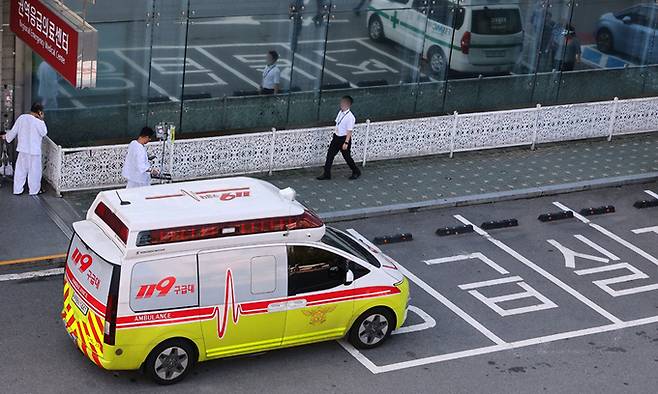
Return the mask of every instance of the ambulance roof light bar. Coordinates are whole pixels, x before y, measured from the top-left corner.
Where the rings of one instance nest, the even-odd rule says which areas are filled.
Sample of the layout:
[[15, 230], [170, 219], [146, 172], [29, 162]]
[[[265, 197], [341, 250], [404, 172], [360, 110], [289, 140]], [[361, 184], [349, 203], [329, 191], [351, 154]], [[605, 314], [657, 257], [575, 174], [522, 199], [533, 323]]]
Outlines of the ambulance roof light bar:
[[321, 227], [323, 223], [321, 219], [306, 209], [302, 215], [256, 219], [232, 222], [216, 223], [142, 231], [138, 233], [136, 244], [137, 247], [199, 240], [203, 240], [233, 236], [247, 235]]

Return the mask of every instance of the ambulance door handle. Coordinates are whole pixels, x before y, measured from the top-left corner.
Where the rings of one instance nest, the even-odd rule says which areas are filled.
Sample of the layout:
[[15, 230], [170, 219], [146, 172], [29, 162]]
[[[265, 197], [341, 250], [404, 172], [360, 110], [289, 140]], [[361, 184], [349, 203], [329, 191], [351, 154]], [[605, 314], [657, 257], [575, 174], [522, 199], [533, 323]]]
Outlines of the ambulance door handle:
[[280, 302], [278, 303], [272, 303], [268, 305], [268, 312], [277, 312], [286, 310], [286, 306], [288, 305], [284, 302]]
[[302, 308], [306, 306], [307, 305], [307, 301], [304, 299], [301, 299], [297, 300], [289, 301], [287, 304], [287, 309], [290, 310]]

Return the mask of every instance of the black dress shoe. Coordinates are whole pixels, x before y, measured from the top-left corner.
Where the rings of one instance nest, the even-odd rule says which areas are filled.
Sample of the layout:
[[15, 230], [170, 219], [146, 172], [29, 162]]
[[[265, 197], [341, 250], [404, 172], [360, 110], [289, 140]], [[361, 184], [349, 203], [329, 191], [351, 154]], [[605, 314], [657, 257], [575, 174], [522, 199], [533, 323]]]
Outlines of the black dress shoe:
[[316, 179], [319, 180], [329, 180], [332, 178], [329, 176], [327, 176], [323, 174], [323, 175], [317, 177]]
[[347, 179], [352, 180], [358, 179], [361, 175], [360, 171], [359, 173], [352, 173], [352, 175]]

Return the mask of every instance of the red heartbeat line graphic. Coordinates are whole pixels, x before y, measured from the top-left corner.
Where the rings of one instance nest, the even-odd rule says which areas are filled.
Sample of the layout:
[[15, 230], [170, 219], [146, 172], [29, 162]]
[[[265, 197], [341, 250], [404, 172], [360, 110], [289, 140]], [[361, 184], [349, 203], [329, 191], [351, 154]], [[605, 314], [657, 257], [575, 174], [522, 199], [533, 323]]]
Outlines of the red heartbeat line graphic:
[[230, 302], [231, 315], [234, 325], [237, 325], [241, 312], [241, 306], [235, 302], [235, 292], [232, 272], [229, 268], [226, 273], [225, 290], [223, 312], [220, 316], [219, 307], [216, 306], [212, 316], [217, 315], [217, 330], [218, 338], [222, 339], [226, 332], [228, 324], [229, 314], [229, 298]]

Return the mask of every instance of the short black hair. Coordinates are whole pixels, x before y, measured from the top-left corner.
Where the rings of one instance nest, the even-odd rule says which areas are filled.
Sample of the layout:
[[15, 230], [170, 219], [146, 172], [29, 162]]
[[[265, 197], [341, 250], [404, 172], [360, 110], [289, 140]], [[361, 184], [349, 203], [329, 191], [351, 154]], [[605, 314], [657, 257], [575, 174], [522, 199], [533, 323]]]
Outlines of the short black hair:
[[273, 61], [277, 61], [279, 59], [279, 55], [277, 51], [275, 50], [271, 50], [267, 53], [275, 60]]
[[342, 97], [341, 100], [345, 100], [349, 102], [350, 105], [354, 104], [353, 103], [353, 99], [350, 95], [346, 95]]
[[31, 111], [32, 113], [36, 113], [43, 112], [44, 110], [44, 108], [42, 104], [38, 102], [34, 102], [31, 106]]
[[155, 134], [155, 132], [149, 127], [143, 127], [139, 134], [139, 137], [146, 137], [153, 138]]

